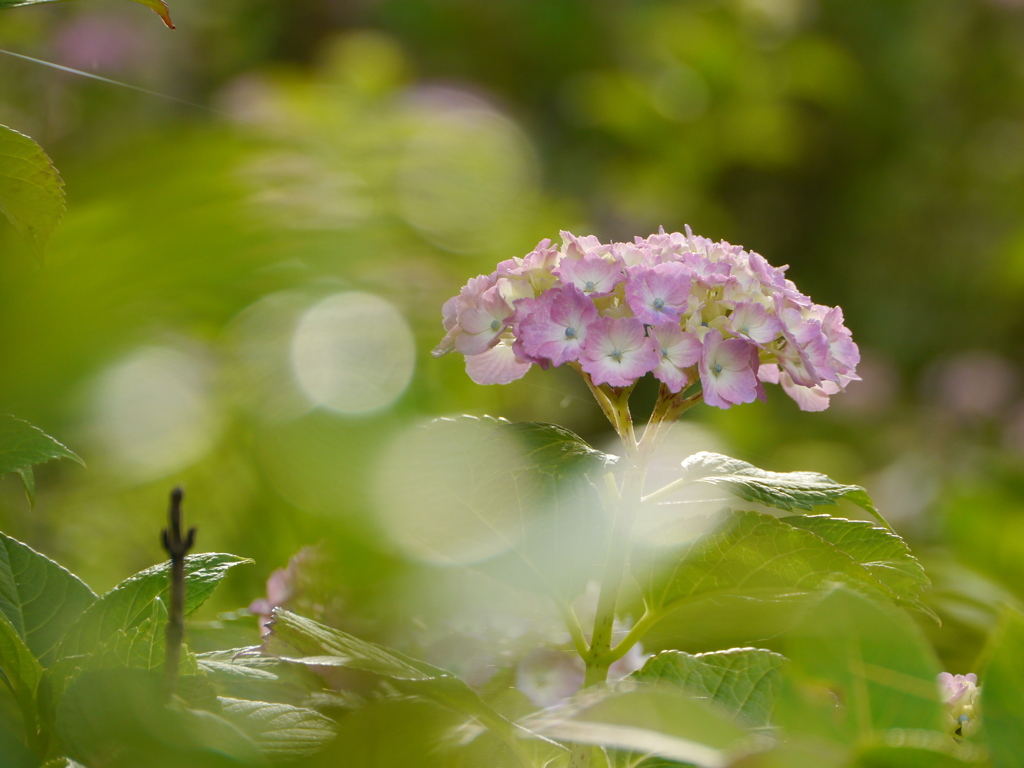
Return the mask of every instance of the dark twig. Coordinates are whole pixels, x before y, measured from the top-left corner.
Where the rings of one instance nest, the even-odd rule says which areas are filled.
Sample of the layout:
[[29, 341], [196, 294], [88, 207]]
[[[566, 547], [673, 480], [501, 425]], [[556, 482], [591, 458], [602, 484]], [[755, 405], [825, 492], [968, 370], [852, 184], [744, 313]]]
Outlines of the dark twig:
[[173, 694], [177, 678], [184, 631], [185, 557], [194, 544], [196, 531], [195, 527], [189, 529], [183, 540], [181, 533], [181, 504], [184, 492], [177, 486], [171, 493], [169, 515], [170, 526], [162, 531], [162, 542], [171, 559], [169, 612], [166, 630], [165, 653], [165, 688], [168, 698]]

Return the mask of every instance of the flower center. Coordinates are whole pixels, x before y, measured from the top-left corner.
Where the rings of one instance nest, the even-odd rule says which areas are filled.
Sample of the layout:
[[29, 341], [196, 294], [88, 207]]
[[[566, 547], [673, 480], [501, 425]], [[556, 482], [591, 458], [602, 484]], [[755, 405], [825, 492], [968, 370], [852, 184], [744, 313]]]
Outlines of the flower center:
[[662, 347], [661, 350], [661, 354], [663, 358], [667, 358], [668, 353], [666, 348]]
[[567, 327], [564, 332], [566, 339], [571, 339], [576, 338], [577, 330], [573, 327]]
[[492, 331], [498, 331], [501, 327], [501, 326], [500, 322], [496, 319], [491, 321], [490, 327]]
[[584, 292], [593, 292], [596, 288], [594, 281], [587, 281], [584, 287]]
[[620, 363], [623, 355], [622, 351], [615, 349], [611, 354], [612, 359]]
[[720, 375], [723, 369], [722, 364], [716, 363], [711, 366], [711, 371], [716, 375]]
[[652, 307], [656, 310], [661, 310], [665, 304], [664, 300], [660, 297], [654, 299], [652, 303]]

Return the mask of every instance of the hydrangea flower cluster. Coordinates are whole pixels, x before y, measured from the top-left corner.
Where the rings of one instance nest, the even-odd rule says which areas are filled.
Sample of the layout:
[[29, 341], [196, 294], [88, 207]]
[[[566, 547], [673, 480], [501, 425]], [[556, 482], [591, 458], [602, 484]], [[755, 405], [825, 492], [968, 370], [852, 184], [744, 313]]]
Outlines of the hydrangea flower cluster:
[[632, 243], [602, 243], [594, 236], [577, 237], [565, 231], [560, 249], [545, 239], [528, 255], [501, 262], [493, 273], [473, 278], [443, 306], [444, 338], [433, 353], [436, 357], [453, 350], [464, 353], [468, 375], [479, 384], [506, 384], [523, 377], [534, 364], [544, 369], [569, 364], [581, 370], [593, 384], [625, 389], [650, 372], [674, 395], [685, 390], [699, 378], [704, 402], [724, 409], [765, 397], [763, 383], [779, 384], [805, 411], [825, 410], [831, 396], [855, 379], [859, 355], [839, 308], [815, 304], [784, 276], [787, 267], [772, 267], [759, 253], [694, 235], [687, 226], [685, 234], [660, 232]]
[[968, 737], [976, 733], [980, 726], [977, 710], [980, 697], [980, 690], [977, 686], [977, 677], [973, 672], [966, 675], [956, 675], [946, 672], [938, 674], [938, 684], [940, 697], [945, 706], [946, 716], [946, 725], [949, 732], [956, 737]]

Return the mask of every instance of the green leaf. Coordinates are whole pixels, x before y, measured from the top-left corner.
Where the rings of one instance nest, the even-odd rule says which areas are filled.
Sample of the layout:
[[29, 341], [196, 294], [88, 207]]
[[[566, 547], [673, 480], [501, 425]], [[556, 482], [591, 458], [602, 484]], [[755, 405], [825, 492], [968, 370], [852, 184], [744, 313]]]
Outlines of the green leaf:
[[310, 693], [323, 689], [323, 680], [305, 667], [263, 655], [258, 649], [245, 648], [223, 651], [215, 651], [197, 655], [197, 664], [222, 696], [230, 698], [250, 699], [297, 705], [309, 699]]
[[238, 728], [215, 713], [184, 708], [179, 703], [165, 704], [161, 676], [141, 669], [87, 669], [70, 682], [57, 707], [55, 728], [62, 753], [89, 766], [115, 765], [166, 768], [185, 766], [265, 766], [267, 761], [252, 740]]
[[42, 260], [46, 244], [65, 211], [63, 182], [48, 156], [32, 139], [0, 124], [0, 209], [30, 247], [38, 259]]
[[31, 467], [26, 467], [14, 471], [21, 481], [29, 502], [30, 508], [34, 508], [35, 500], [35, 481], [33, 471]]
[[663, 612], [687, 602], [712, 596], [785, 592], [791, 596], [795, 593], [810, 593], [829, 581], [845, 581], [892, 597], [892, 591], [872, 571], [818, 535], [768, 514], [751, 511], [729, 511], [723, 515], [691, 518], [688, 522], [692, 529], [684, 538], [689, 542], [674, 548], [644, 550], [634, 548], [632, 567], [648, 608], [655, 612]]
[[275, 609], [273, 631], [266, 646], [268, 652], [288, 661], [314, 666], [334, 666], [360, 670], [387, 678], [398, 688], [411, 694], [423, 696], [480, 721], [510, 744], [520, 735], [514, 725], [497, 712], [463, 681], [450, 672], [373, 643], [365, 641], [338, 630], [281, 609]]
[[614, 692], [599, 689], [583, 691], [567, 705], [542, 711], [521, 720], [520, 724], [528, 731], [565, 742], [589, 744], [675, 760], [703, 768], [725, 767], [737, 755], [751, 748], [746, 732], [715, 707], [676, 688], [653, 684], [640, 684], [629, 690]]
[[[120, 583], [91, 605], [68, 632], [61, 645], [60, 651], [63, 656], [89, 653], [99, 644], [114, 636], [118, 630], [127, 631], [137, 626], [150, 615], [153, 601], [159, 597], [166, 602], [169, 589], [170, 560], [140, 572]], [[253, 561], [230, 554], [204, 553], [185, 557], [186, 591], [184, 611], [186, 617], [192, 614], [204, 603], [230, 568]]]
[[[171, 29], [175, 28], [171, 20], [166, 3], [161, 0], [133, 0], [149, 8], [159, 15], [167, 27]], [[54, 2], [57, 2], [61, 0], [0, 0], [0, 9]]]
[[167, 609], [163, 600], [156, 598], [150, 602], [149, 615], [137, 625], [126, 629], [119, 629], [91, 655], [87, 663], [90, 668], [124, 667], [148, 670], [162, 668], [164, 661], [167, 614]]
[[616, 464], [619, 457], [596, 450], [571, 431], [560, 426], [548, 423], [532, 422], [510, 423], [499, 420], [496, 429], [515, 436], [527, 450], [524, 457], [531, 467], [542, 473], [561, 479], [585, 473], [596, 473]]
[[84, 462], [73, 452], [65, 446], [36, 427], [25, 421], [9, 415], [2, 415], [0, 419], [0, 475], [16, 472], [22, 475], [22, 480], [30, 497], [34, 497], [34, 483], [31, 472], [31, 467], [54, 459], [69, 458], [84, 466]]
[[37, 727], [38, 709], [36, 705], [36, 692], [44, 670], [5, 615], [0, 612], [0, 671], [3, 681], [9, 686], [22, 714], [26, 729], [34, 733]]
[[820, 728], [834, 732], [817, 734], [845, 740], [877, 738], [890, 729], [942, 730], [936, 680], [939, 669], [933, 650], [917, 625], [906, 612], [839, 585], [810, 607], [801, 622], [785, 637], [784, 651], [790, 661], [783, 672], [791, 687], [784, 686], [776, 712], [781, 725], [795, 733], [812, 732]]
[[785, 662], [784, 656], [770, 651], [751, 648], [742, 648], [694, 655], [678, 651], [666, 651], [658, 654], [647, 661], [643, 668], [633, 673], [630, 678], [650, 682], [665, 682], [682, 689], [692, 695], [712, 701], [726, 710], [741, 717], [744, 722], [756, 727], [767, 726], [770, 720], [780, 679], [779, 669]]
[[983, 730], [987, 734], [993, 765], [997, 768], [1019, 768], [1024, 765], [1024, 616], [1009, 608], [1005, 613], [992, 641], [989, 660], [984, 673], [981, 700]]
[[866, 521], [854, 521], [823, 515], [810, 516], [789, 516], [783, 519], [785, 523], [811, 532], [827, 541], [863, 566], [886, 587], [898, 601], [905, 602], [937, 620], [935, 613], [920, 600], [920, 594], [931, 583], [919, 561], [911, 555], [905, 541], [889, 529], [880, 528]]
[[430, 561], [466, 563], [515, 585], [553, 595], [568, 602], [581, 593], [598, 568], [600, 555], [606, 548], [604, 541], [607, 520], [590, 480], [604, 474], [615, 459], [592, 448], [568, 430], [545, 424], [511, 424], [503, 420], [462, 416], [454, 419], [439, 419], [410, 434], [390, 455], [388, 465], [394, 468], [380, 486], [385, 525], [403, 548]]
[[58, 644], [69, 628], [79, 620], [85, 610], [96, 601], [96, 596], [81, 580], [59, 565], [26, 545], [0, 533], [0, 609], [30, 650], [43, 664], [47, 664]]
[[226, 698], [219, 698], [223, 716], [247, 734], [264, 754], [273, 759], [291, 759], [313, 755], [321, 750], [326, 742], [334, 738], [336, 730], [334, 721], [313, 710], [284, 704]]
[[684, 484], [700, 482], [722, 487], [742, 499], [789, 511], [796, 509], [812, 510], [815, 506], [836, 504], [838, 499], [845, 498], [862, 508], [888, 527], [863, 487], [836, 483], [824, 474], [809, 472], [792, 472], [782, 473], [763, 470], [743, 461], [715, 453], [700, 452], [682, 461]]

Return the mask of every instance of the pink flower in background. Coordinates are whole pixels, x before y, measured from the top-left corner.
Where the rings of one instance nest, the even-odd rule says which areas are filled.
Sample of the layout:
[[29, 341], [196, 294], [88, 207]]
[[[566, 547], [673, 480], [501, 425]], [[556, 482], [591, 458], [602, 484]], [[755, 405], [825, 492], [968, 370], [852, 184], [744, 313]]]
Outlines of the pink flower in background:
[[645, 335], [643, 323], [635, 318], [618, 318], [604, 317], [591, 324], [580, 362], [581, 367], [588, 373], [595, 384], [608, 384], [615, 387], [629, 386], [658, 365], [661, 355], [654, 342]]
[[946, 708], [946, 728], [953, 736], [968, 737], [974, 734], [980, 728], [980, 721], [978, 717], [978, 705], [981, 690], [977, 686], [977, 677], [973, 672], [966, 675], [955, 675], [943, 671], [937, 677], [940, 699]]

